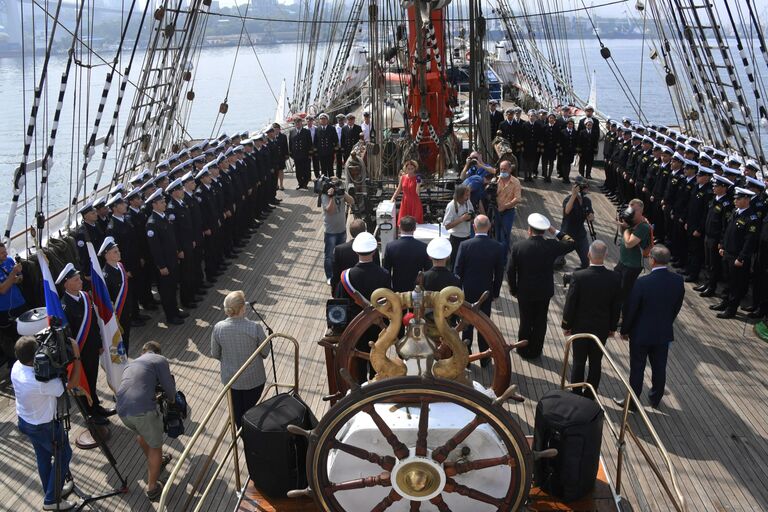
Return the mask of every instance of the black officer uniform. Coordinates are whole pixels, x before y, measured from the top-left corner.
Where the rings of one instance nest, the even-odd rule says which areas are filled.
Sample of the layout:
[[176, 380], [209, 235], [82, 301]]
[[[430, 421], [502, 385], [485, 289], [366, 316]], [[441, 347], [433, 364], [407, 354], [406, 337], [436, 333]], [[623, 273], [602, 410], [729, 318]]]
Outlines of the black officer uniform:
[[[579, 154], [579, 167], [578, 171], [580, 175], [591, 179], [591, 171], [597, 146], [597, 141], [599, 138], [599, 131], [594, 125], [590, 128], [584, 127], [584, 129], [578, 131], [577, 140], [577, 151]], [[583, 118], [580, 125], [583, 121]]]
[[434, 266], [422, 274], [423, 280], [423, 286], [424, 290], [438, 292], [447, 287], [454, 286], [461, 287], [461, 280], [451, 270], [444, 266]]
[[306, 127], [299, 128], [294, 128], [289, 139], [289, 144], [290, 154], [294, 162], [298, 185], [297, 189], [306, 189], [311, 178], [312, 138], [310, 132]]
[[179, 255], [178, 267], [179, 295], [182, 306], [186, 308], [196, 308], [195, 295], [195, 265], [194, 246], [193, 242], [195, 238], [193, 228], [192, 215], [188, 206], [184, 200], [177, 200], [169, 197], [168, 202], [167, 217], [173, 228]]
[[493, 111], [489, 111], [490, 133], [490, 137], [492, 141], [497, 135], [497, 133], [501, 124], [504, 120], [503, 113], [497, 109]]
[[522, 134], [522, 166], [524, 174], [524, 181], [532, 181], [534, 174], [538, 174], [538, 163], [540, 152], [540, 148], [542, 141], [542, 136], [541, 125], [530, 121], [522, 124], [521, 130]]
[[[121, 260], [116, 267], [108, 263], [105, 263], [102, 270], [109, 295], [114, 308], [117, 320], [122, 329], [122, 338], [126, 354], [128, 353], [130, 341], [131, 323], [131, 314], [130, 310], [132, 290], [130, 280], [127, 275], [127, 270], [122, 261], [122, 247], [121, 250]], [[121, 309], [116, 309], [118, 305], [117, 302], [121, 291], [125, 286], [126, 299]], [[107, 244], [106, 251], [117, 245], [114, 241], [112, 244]]]
[[705, 242], [704, 262], [707, 269], [707, 277], [706, 286], [701, 292], [701, 297], [710, 297], [715, 295], [718, 283], [723, 275], [723, 260], [719, 253], [720, 246], [724, 230], [730, 219], [733, 209], [733, 202], [727, 193], [719, 197], [711, 197], [704, 226]]
[[[703, 185], [697, 184], [690, 195], [686, 217], [686, 231], [687, 237], [688, 259], [687, 271], [688, 275], [685, 282], [694, 282], [698, 281], [704, 258], [704, 248], [705, 222], [707, 214], [707, 209], [713, 195], [711, 184], [708, 183]], [[699, 173], [707, 174], [700, 169]]]
[[[757, 245], [760, 227], [758, 217], [753, 208], [749, 207], [740, 211], [735, 209], [727, 225], [723, 237], [722, 245], [724, 259], [728, 270], [728, 281], [729, 285], [728, 298], [719, 304], [709, 307], [711, 309], [723, 312], [718, 314], [718, 318], [733, 318], [743, 298], [746, 294], [748, 286], [750, 265]], [[735, 194], [739, 195], [744, 189], [737, 189]], [[741, 263], [740, 267], [736, 265], [737, 261]]]
[[[178, 246], [173, 227], [168, 218], [168, 214], [153, 211], [146, 223], [146, 233], [149, 246], [157, 272], [158, 288], [163, 309], [166, 316], [166, 320], [169, 324], [176, 325], [183, 323], [183, 316], [177, 306], [176, 294], [178, 275]], [[150, 202], [160, 197], [162, 191], [158, 190], [146, 201]], [[166, 276], [160, 273], [161, 268], [167, 270]]]
[[[350, 285], [369, 301], [371, 295], [377, 288], [390, 288], [390, 273], [374, 262], [358, 263], [347, 271]], [[349, 310], [350, 318], [355, 318], [362, 310], [362, 306], [356, 303], [354, 298], [347, 291], [342, 281], [337, 286], [334, 295], [337, 298], [349, 299]], [[380, 330], [379, 326], [373, 326], [366, 331], [357, 343], [357, 349], [364, 352], [370, 352], [369, 342], [377, 339]], [[366, 368], [369, 364], [364, 360], [358, 359], [358, 382], [366, 382]], [[372, 368], [367, 369], [368, 376], [373, 376]]]
[[[138, 241], [137, 246], [140, 268], [141, 270], [133, 276], [136, 281], [134, 289], [135, 293], [135, 302], [140, 303], [144, 309], [149, 311], [158, 309], [152, 293], [152, 285], [154, 278], [154, 274], [151, 254], [146, 236], [146, 228], [147, 216], [143, 209], [130, 206], [129, 207], [126, 217], [133, 227], [136, 238]], [[138, 312], [138, 308], [133, 310]]]
[[355, 145], [360, 141], [360, 136], [362, 133], [362, 127], [356, 124], [350, 125], [346, 124], [342, 129], [342, 135], [340, 144], [342, 153], [342, 162], [346, 162], [346, 161]]
[[334, 156], [335, 150], [339, 144], [335, 127], [330, 125], [322, 126], [317, 127], [315, 138], [315, 144], [322, 172], [325, 176], [329, 177], [333, 176]]
[[77, 228], [74, 235], [79, 257], [78, 268], [82, 276], [89, 279], [83, 282], [85, 288], [89, 288], [90, 268], [90, 258], [86, 243], [90, 241], [97, 250], [104, 241], [104, 233], [97, 224], [90, 224], [86, 222], [82, 222]]
[[577, 133], [575, 129], [567, 127], [561, 130], [558, 148], [557, 164], [559, 177], [563, 180], [563, 183], [570, 183], [569, 175], [571, 166], [575, 157], [577, 146]]
[[132, 274], [128, 279], [128, 285], [129, 293], [123, 315], [124, 322], [129, 328], [131, 324], [141, 324], [139, 309], [139, 295], [138, 291], [141, 280], [140, 274], [143, 274], [140, 256], [140, 252], [143, 236], [138, 233], [128, 215], [119, 216], [112, 214], [107, 230], [107, 235], [112, 237], [120, 248], [121, 260], [126, 272]]
[[686, 269], [688, 261], [688, 238], [685, 226], [687, 218], [688, 208], [690, 198], [697, 186], [695, 175], [689, 176], [683, 175], [679, 184], [679, 187], [675, 196], [675, 200], [672, 204], [670, 217], [672, 221], [671, 230], [671, 239], [672, 243], [670, 249], [673, 257], [676, 261], [674, 266]]
[[[203, 241], [204, 243], [201, 200], [192, 192], [185, 190], [184, 201], [189, 211], [192, 228], [193, 256], [193, 284], [195, 293], [204, 293], [204, 289], [211, 287], [204, 282], [204, 275], [202, 269], [204, 258]], [[194, 179], [193, 173], [189, 173], [182, 178], [185, 183], [189, 179]]]
[[550, 182], [552, 173], [554, 168], [560, 141], [561, 130], [557, 123], [553, 122], [552, 124], [547, 123], [543, 128], [543, 134], [542, 172], [545, 182]]
[[216, 193], [212, 184], [204, 184], [201, 179], [201, 174], [207, 174], [208, 170], [203, 170], [195, 176], [199, 183], [195, 196], [200, 206], [202, 228], [203, 232], [203, 246], [205, 266], [205, 272], [208, 282], [215, 283], [217, 278], [220, 274], [220, 265], [221, 259], [220, 248], [216, 242], [218, 238], [218, 231], [220, 227], [220, 220], [217, 206]]

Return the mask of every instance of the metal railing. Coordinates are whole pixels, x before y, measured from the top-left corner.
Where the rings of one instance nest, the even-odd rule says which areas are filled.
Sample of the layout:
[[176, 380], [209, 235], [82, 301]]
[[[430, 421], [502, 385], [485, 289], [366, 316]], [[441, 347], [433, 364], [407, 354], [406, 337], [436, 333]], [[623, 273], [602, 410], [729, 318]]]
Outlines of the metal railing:
[[[651, 469], [664, 490], [667, 496], [678, 512], [687, 512], [685, 499], [679, 486], [677, 475], [669, 454], [640, 404], [639, 400], [622, 374], [619, 368], [604, 346], [596, 336], [586, 333], [570, 335], [566, 341], [560, 385], [562, 389], [587, 388], [593, 395], [597, 404], [602, 410], [608, 426], [618, 445], [618, 453], [616, 466], [615, 493], [620, 499], [626, 442], [627, 436], [632, 440]], [[613, 369], [620, 382], [626, 389], [621, 425], [617, 428], [610, 419], [593, 386], [586, 382], [566, 384], [566, 376], [569, 363], [571, 346], [575, 340], [589, 340], [597, 346], [603, 354], [604, 358]], [[631, 404], [635, 404], [635, 412], [640, 420], [646, 427], [663, 460], [666, 471], [666, 475], [653, 459], [651, 454], [638, 437], [628, 422]]]
[[[198, 441], [207, 428], [222, 401], [226, 398], [228, 407], [228, 416], [194, 482], [191, 490], [181, 510], [186, 512], [193, 501], [197, 500], [197, 504], [193, 510], [197, 512], [201, 510], [215, 482], [231, 456], [233, 461], [235, 481], [238, 497], [242, 497], [247, 483], [243, 486], [240, 475], [240, 463], [237, 442], [241, 434], [241, 429], [237, 428], [234, 419], [234, 415], [231, 390], [233, 385], [244, 372], [257, 358], [262, 358], [261, 353], [274, 339], [283, 338], [294, 345], [294, 384], [288, 384], [276, 382], [269, 385], [262, 394], [261, 401], [266, 397], [271, 389], [292, 388], [294, 392], [298, 392], [299, 380], [299, 343], [294, 337], [280, 333], [274, 333], [266, 338], [233, 376], [218, 395], [193, 434], [187, 443], [181, 455], [172, 470], [162, 492], [158, 510], [166, 510], [166, 504], [174, 482], [181, 471], [184, 464], [191, 454]], [[208, 483], [201, 495], [197, 496], [200, 487], [214, 461], [227, 433], [231, 435], [225, 454], [214, 472], [208, 479]], [[216, 415], [217, 420], [221, 417]]]

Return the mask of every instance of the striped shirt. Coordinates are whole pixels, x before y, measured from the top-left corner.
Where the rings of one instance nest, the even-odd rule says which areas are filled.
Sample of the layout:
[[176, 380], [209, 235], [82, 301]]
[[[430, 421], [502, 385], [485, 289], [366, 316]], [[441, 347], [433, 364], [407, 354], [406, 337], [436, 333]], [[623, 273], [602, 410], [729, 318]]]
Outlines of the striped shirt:
[[[221, 361], [221, 380], [223, 384], [228, 383], [234, 375], [254, 352], [265, 338], [264, 332], [261, 326], [254, 321], [244, 318], [228, 318], [219, 322], [214, 326], [211, 336], [211, 356]], [[264, 384], [266, 379], [263, 361], [258, 358], [250, 365], [234, 384], [231, 388], [241, 390], [253, 389]], [[261, 353], [262, 358], [266, 358], [269, 353], [269, 344]]]

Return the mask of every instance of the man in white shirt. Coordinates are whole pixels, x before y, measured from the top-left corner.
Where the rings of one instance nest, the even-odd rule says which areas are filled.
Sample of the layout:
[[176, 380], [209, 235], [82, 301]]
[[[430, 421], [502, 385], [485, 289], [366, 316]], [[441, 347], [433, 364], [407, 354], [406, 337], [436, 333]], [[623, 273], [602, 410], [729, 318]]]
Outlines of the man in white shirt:
[[[56, 418], [57, 400], [65, 391], [62, 381], [57, 379], [42, 383], [35, 378], [33, 364], [38, 345], [34, 337], [24, 336], [15, 343], [15, 353], [17, 360], [11, 371], [11, 379], [15, 394], [19, 430], [29, 438], [35, 451], [38, 470], [45, 496], [42, 510], [70, 510], [76, 505], [63, 498], [73, 490], [71, 479], [64, 485], [64, 480], [69, 474], [69, 465], [72, 454], [67, 435], [60, 420]], [[79, 380], [81, 369], [80, 355], [77, 343], [70, 339], [75, 357], [67, 389], [71, 389]], [[59, 459], [54, 463], [54, 454]], [[59, 445], [54, 449], [54, 443]]]
[[362, 121], [361, 126], [363, 133], [365, 142], [370, 144], [371, 138], [371, 120], [369, 112], [363, 112], [363, 123]]
[[455, 261], [455, 255], [458, 254], [458, 248], [461, 242], [471, 237], [471, 223], [475, 215], [474, 208], [470, 200], [470, 190], [468, 186], [464, 185], [457, 185], [454, 190], [454, 199], [450, 201], [446, 207], [443, 219], [443, 226], [450, 234], [450, 240], [454, 257], [451, 262], [450, 269], [453, 270]]

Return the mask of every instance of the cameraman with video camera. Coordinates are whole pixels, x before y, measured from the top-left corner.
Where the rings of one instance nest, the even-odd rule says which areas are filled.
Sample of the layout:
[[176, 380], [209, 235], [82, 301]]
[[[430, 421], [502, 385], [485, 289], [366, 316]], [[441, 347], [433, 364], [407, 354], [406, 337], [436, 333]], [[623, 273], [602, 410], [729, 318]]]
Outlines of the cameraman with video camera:
[[137, 435], [137, 441], [145, 455], [148, 465], [146, 496], [151, 501], [158, 501], [163, 491], [163, 483], [158, 480], [162, 468], [170, 462], [170, 455], [163, 456], [162, 451], [164, 432], [163, 418], [158, 410], [157, 398], [157, 386], [161, 386], [167, 398], [175, 401], [176, 389], [174, 379], [170, 371], [168, 360], [161, 353], [160, 344], [154, 341], [143, 344], [141, 356], [131, 361], [126, 365], [116, 397], [116, 405], [118, 414], [124, 425]]
[[346, 241], [346, 205], [352, 206], [355, 202], [353, 197], [346, 193], [339, 178], [333, 178], [324, 181], [320, 193], [319, 203], [323, 210], [324, 232], [324, 268], [327, 284], [331, 284], [333, 265], [333, 256], [334, 248]]
[[621, 295], [621, 302], [625, 301], [643, 268], [643, 251], [652, 243], [650, 225], [643, 215], [644, 203], [639, 199], [635, 198], [630, 201], [627, 209], [619, 213], [617, 222], [621, 232], [619, 245], [620, 249], [618, 264], [613, 269], [620, 275], [622, 288]]
[[[68, 438], [61, 420], [56, 417], [57, 409], [57, 398], [62, 396], [65, 392], [63, 381], [57, 377], [45, 382], [37, 380], [34, 368], [35, 357], [39, 347], [35, 337], [23, 336], [15, 343], [15, 355], [17, 360], [11, 371], [11, 379], [15, 394], [19, 430], [29, 438], [35, 451], [37, 466], [44, 493], [43, 510], [69, 510], [74, 508], [74, 504], [64, 499], [72, 490], [73, 486], [71, 479], [65, 483], [65, 479], [69, 474], [69, 465], [72, 453]], [[68, 339], [72, 346], [72, 371], [65, 389], [70, 390], [79, 381], [82, 369], [78, 345], [74, 340]]]

